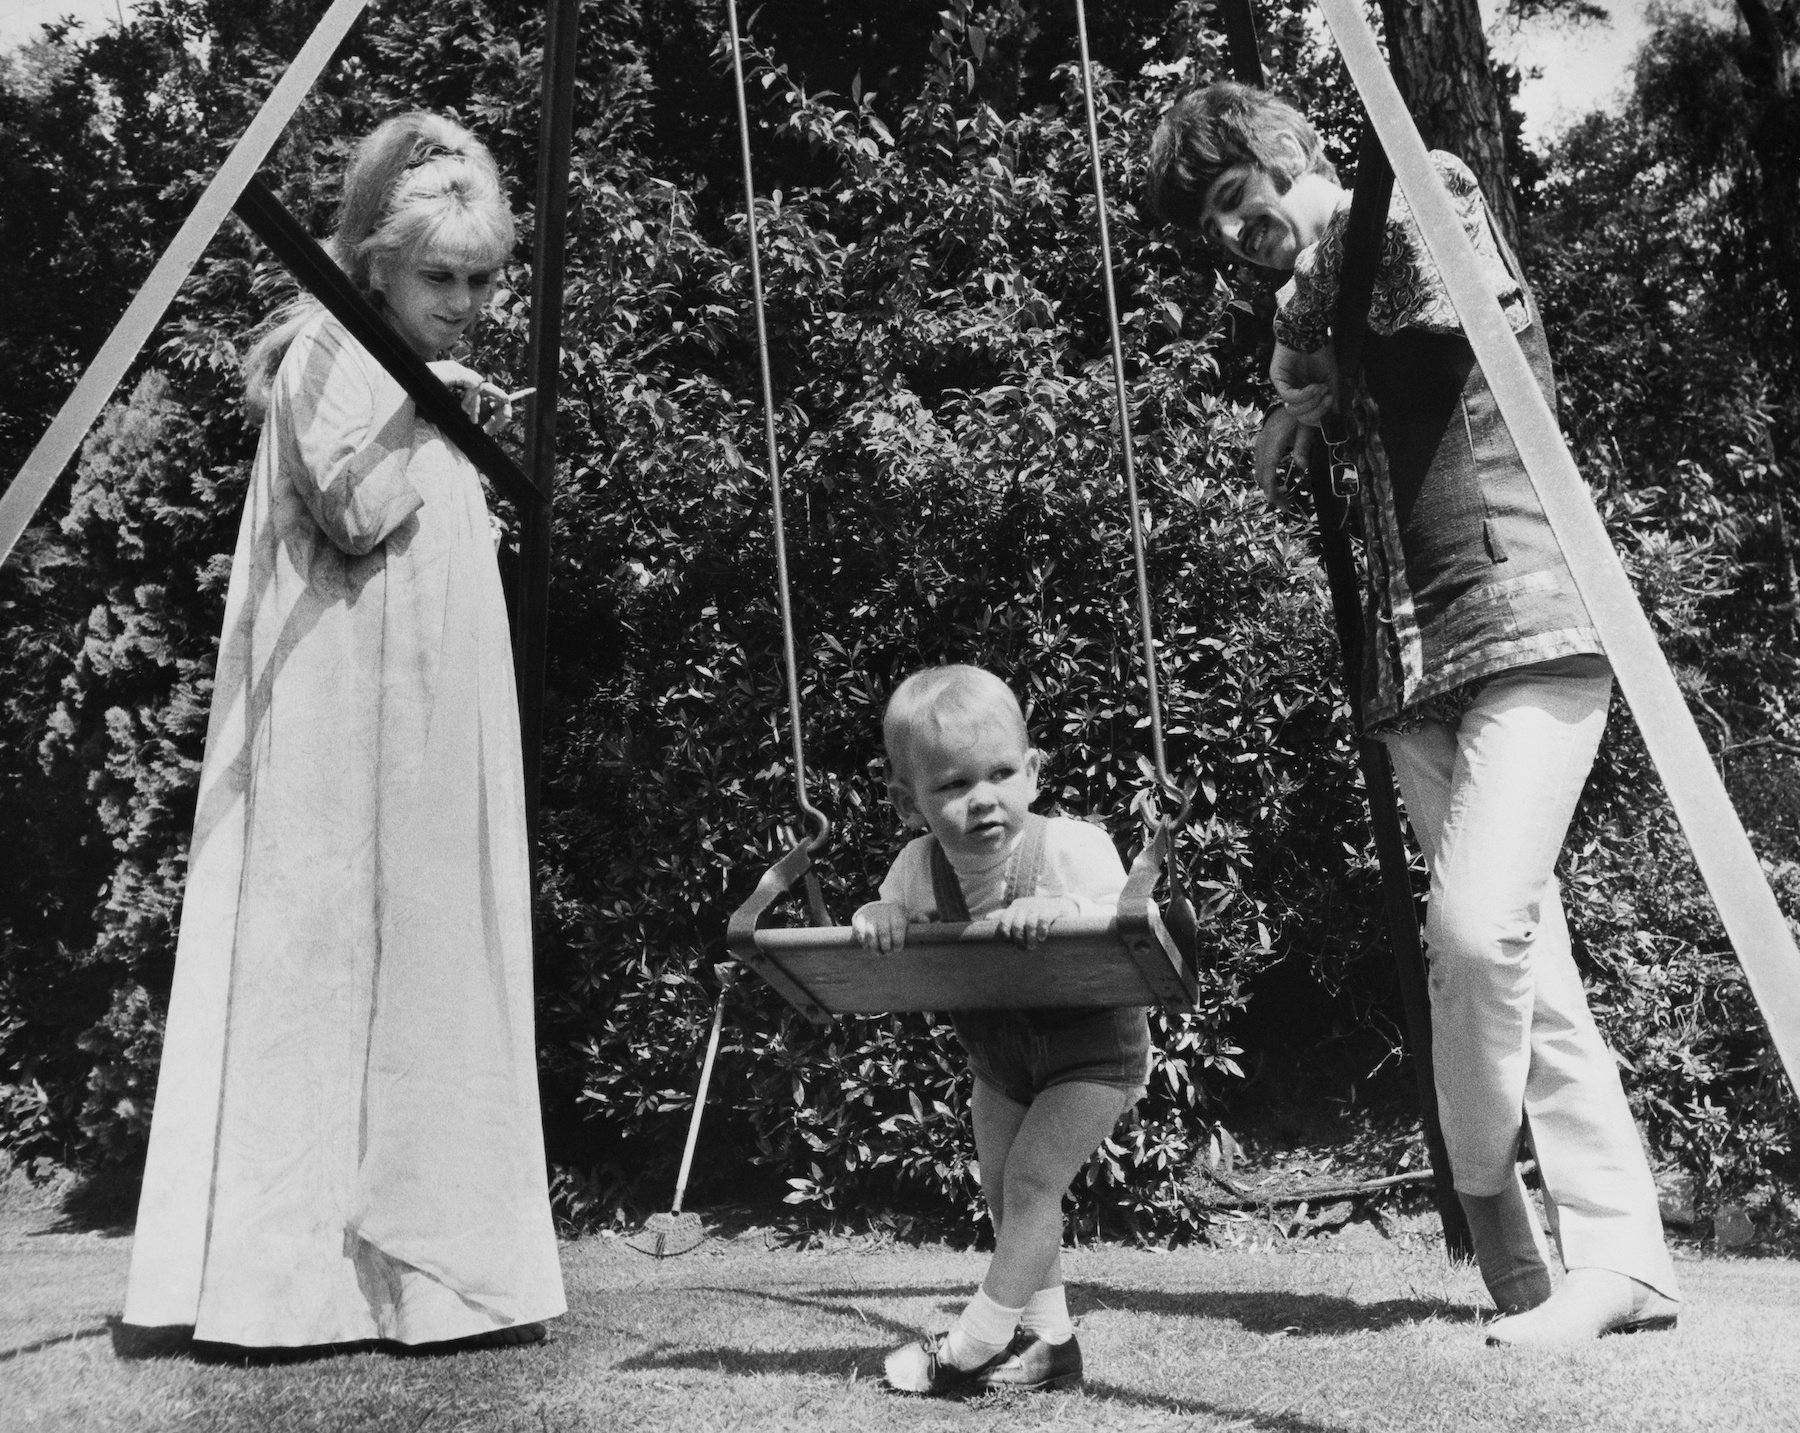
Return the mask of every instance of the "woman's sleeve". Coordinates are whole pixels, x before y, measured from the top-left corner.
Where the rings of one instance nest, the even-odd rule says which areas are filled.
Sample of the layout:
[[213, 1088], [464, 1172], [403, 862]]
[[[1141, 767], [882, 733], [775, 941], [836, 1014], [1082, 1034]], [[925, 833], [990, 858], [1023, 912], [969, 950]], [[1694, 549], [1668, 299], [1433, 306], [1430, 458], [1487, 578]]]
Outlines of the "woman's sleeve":
[[370, 553], [423, 504], [423, 496], [408, 474], [412, 454], [414, 415], [409, 399], [393, 399], [398, 386], [380, 381], [380, 370], [342, 329], [328, 321], [297, 337], [277, 377], [278, 399], [286, 408], [294, 441], [289, 460], [298, 459], [292, 482], [319, 527], [336, 547], [356, 557]]

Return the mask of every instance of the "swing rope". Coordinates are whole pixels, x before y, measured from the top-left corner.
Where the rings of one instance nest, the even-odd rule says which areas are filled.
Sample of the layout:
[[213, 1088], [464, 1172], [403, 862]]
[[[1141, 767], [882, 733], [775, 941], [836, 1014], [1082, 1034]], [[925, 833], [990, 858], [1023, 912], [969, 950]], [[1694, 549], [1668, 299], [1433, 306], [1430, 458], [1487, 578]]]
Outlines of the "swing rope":
[[1113, 375], [1118, 407], [1121, 467], [1127, 493], [1137, 594], [1138, 622], [1143, 656], [1147, 704], [1155, 773], [1165, 795], [1177, 804], [1176, 824], [1183, 819], [1192, 800], [1192, 791], [1184, 792], [1171, 778], [1166, 762], [1151, 600], [1147, 572], [1146, 546], [1137, 482], [1122, 334], [1115, 286], [1108, 206], [1105, 188], [1084, 0], [1075, 0], [1082, 83], [1094, 191], [1096, 200], [1101, 273], [1109, 327]]
[[[735, 0], [727, 0], [737, 96], [753, 283], [766, 412], [783, 626], [787, 647], [790, 709], [800, 801], [825, 827], [811, 843], [801, 842], [771, 868], [729, 921], [727, 947], [808, 1019], [825, 1024], [833, 1014], [1018, 1007], [1023, 992], [1030, 991], [1038, 1003], [1074, 1006], [1116, 1006], [1160, 1002], [1191, 1010], [1197, 993], [1197, 924], [1172, 854], [1174, 835], [1191, 806], [1192, 790], [1182, 790], [1168, 774], [1164, 746], [1143, 528], [1136, 490], [1121, 331], [1111, 269], [1111, 251], [1084, 17], [1080, 15], [1084, 89], [1101, 229], [1100, 238], [1131, 524], [1156, 779], [1179, 807], [1175, 817], [1145, 815], [1151, 834], [1135, 860], [1114, 914], [1059, 921], [1048, 942], [1028, 951], [998, 938], [994, 921], [933, 923], [909, 931], [906, 949], [878, 961], [868, 960], [849, 932], [824, 920], [809, 857], [830, 827], [806, 802], [791, 602], [785, 559], [775, 432], [755, 223], [748, 119]], [[763, 928], [769, 909], [804, 875], [815, 919], [810, 929]], [[1168, 886], [1168, 920], [1152, 898], [1160, 875]]]
[[795, 802], [815, 828], [813, 834], [802, 843], [809, 854], [816, 852], [828, 838], [833, 823], [809, 800], [803, 736], [795, 631], [787, 554], [776, 414], [765, 313], [744, 71], [736, 0], [726, 0], [737, 111], [753, 307], [764, 412], [768, 473], [771, 493], [773, 537], [794, 772]]

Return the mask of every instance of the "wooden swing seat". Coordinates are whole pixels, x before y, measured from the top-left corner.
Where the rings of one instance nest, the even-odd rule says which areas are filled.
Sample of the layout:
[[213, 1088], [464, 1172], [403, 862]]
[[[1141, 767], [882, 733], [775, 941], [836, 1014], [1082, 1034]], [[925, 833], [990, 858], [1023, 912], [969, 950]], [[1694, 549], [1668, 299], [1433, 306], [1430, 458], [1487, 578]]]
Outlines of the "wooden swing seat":
[[848, 926], [762, 927], [760, 923], [775, 902], [805, 877], [811, 865], [808, 847], [799, 844], [765, 874], [756, 891], [731, 918], [727, 943], [734, 958], [759, 975], [810, 1021], [825, 1025], [836, 1015], [906, 1011], [1150, 1005], [1192, 1010], [1198, 987], [1192, 911], [1178, 886], [1172, 886], [1169, 917], [1149, 898], [1161, 873], [1169, 838], [1165, 825], [1135, 861], [1115, 914], [1060, 919], [1045, 938], [1029, 951], [1000, 938], [994, 920], [910, 926], [903, 949], [882, 954], [863, 949]]

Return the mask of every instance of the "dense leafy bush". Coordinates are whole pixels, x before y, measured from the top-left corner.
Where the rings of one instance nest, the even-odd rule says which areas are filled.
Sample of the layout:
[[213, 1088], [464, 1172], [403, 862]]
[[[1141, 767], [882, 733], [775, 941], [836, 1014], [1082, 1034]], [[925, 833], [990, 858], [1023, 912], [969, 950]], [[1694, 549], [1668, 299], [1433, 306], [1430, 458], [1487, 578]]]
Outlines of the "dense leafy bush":
[[[812, 794], [838, 821], [827, 856], [827, 900], [840, 918], [874, 886], [901, 839], [879, 783], [879, 708], [897, 678], [919, 664], [954, 658], [991, 665], [1026, 695], [1056, 805], [1107, 820], [1122, 847], [1135, 846], [1145, 719], [1088, 166], [1077, 93], [1065, 71], [1056, 102], [1005, 118], [970, 83], [982, 41], [952, 8], [917, 96], [890, 126], [869, 99], [810, 94], [778, 67], [758, 70], [765, 152], [804, 141], [814, 177], [763, 202], [763, 236]], [[549, 896], [571, 965], [550, 1008], [552, 1078], [604, 1118], [613, 1165], [641, 1169], [647, 1140], [666, 1157], [709, 1001], [691, 982], [721, 952], [723, 916], [782, 848], [793, 815], [761, 425], [747, 331], [748, 275], [738, 218], [707, 234], [694, 201], [671, 185], [641, 181], [607, 190], [608, 219], [571, 295], [580, 394], [610, 422], [562, 513], [560, 626], [598, 649], [555, 639], [560, 730], [545, 810], [556, 875]], [[1160, 100], [1110, 87], [1101, 119], [1118, 215], [1141, 479], [1148, 495], [1171, 761], [1206, 778], [1189, 859], [1211, 919], [1201, 1008], [1164, 1026], [1157, 1074], [1138, 1126], [1094, 1164], [1092, 1197], [1153, 1228], [1179, 1219], [1175, 1188], [1235, 1054], [1224, 1024], [1281, 939], [1335, 938], [1323, 890], [1347, 865], [1351, 793], [1307, 756], [1336, 748], [1315, 574], [1305, 552], [1257, 513], [1240, 471], [1254, 414], [1233, 398], [1212, 336], [1224, 297], [1208, 268], [1131, 222], [1135, 147]], [[919, 1018], [862, 1020], [814, 1033], [758, 986], [736, 1000], [714, 1147], [772, 1162], [805, 1204], [830, 1214], [890, 1206], [971, 1221], [976, 1209], [960, 1074], [945, 1031]]]
[[[1800, 785], [1800, 592], [1794, 574], [1792, 466], [1800, 423], [1792, 313], [1785, 314], [1774, 256], [1756, 243], [1756, 188], [1769, 181], [1742, 150], [1748, 85], [1744, 38], [1690, 19], [1672, 19], [1640, 60], [1638, 96], [1622, 116], [1590, 118], [1552, 153], [1528, 252], [1559, 359], [1564, 423], [1649, 614], [1790, 920], [1800, 913], [1800, 828], [1793, 802]], [[1770, 1213], [1800, 1185], [1800, 1111], [1774, 1057], [1753, 1000], [1622, 704], [1610, 729], [1568, 859], [1571, 922], [1590, 974], [1596, 1012], [1629, 1070], [1633, 1103], [1654, 1146], [1695, 1176], [1709, 1201], [1729, 1197]]]
[[[837, 823], [824, 857], [827, 901], [840, 918], [874, 886], [901, 839], [880, 784], [879, 708], [897, 678], [928, 661], [978, 660], [1015, 683], [1048, 759], [1045, 804], [1093, 816], [1134, 849], [1148, 740], [1084, 122], [1057, 8], [1019, 0], [931, 17], [845, 0], [842, 47], [826, 45], [802, 0], [766, 8], [751, 107], [811, 793]], [[540, 1044], [558, 1197], [572, 1218], [622, 1221], [661, 1201], [679, 1152], [728, 912], [787, 843], [795, 817], [746, 253], [715, 7], [688, 0], [586, 7], [570, 244], [542, 843]], [[1201, 5], [1144, 2], [1112, 13], [1096, 37], [1105, 69], [1100, 106], [1171, 765], [1201, 788], [1183, 858], [1207, 919], [1199, 1010], [1159, 1020], [1151, 1096], [1083, 1177], [1079, 1214], [1161, 1234], [1187, 1227], [1176, 1178], [1229, 1102], [1251, 995], [1295, 1046], [1353, 1022], [1392, 1028], [1393, 1008], [1321, 584], [1303, 532], [1264, 513], [1245, 479], [1260, 387], [1253, 342], [1234, 349], [1225, 317], [1268, 305], [1136, 213], [1140, 148], [1173, 88], [1220, 65]], [[9, 785], [60, 821], [34, 869], [9, 877], [0, 996], [0, 1133], [15, 1149], [131, 1164], [145, 1126], [224, 579], [250, 447], [232, 373], [237, 342], [280, 288], [237, 231], [222, 234], [148, 358], [153, 370], [90, 439], [65, 514], [4, 577], [24, 638], [1, 693]], [[1628, 224], [1601, 222], [1636, 171], [1569, 153], [1554, 164], [1531, 254], [1566, 370], [1565, 412], [1607, 517], [1690, 689], [1728, 717], [1738, 771], [1791, 741], [1792, 648], [1777, 641], [1776, 551], [1758, 517], [1771, 466], [1729, 381], [1691, 386], [1692, 443], [1658, 426], [1680, 368], [1654, 338], [1678, 322]], [[1568, 863], [1573, 919], [1603, 1025], [1624, 1054], [1648, 1133], [1719, 1191], [1768, 1195], [1791, 1174], [1795, 1112], [1629, 729], [1618, 721]], [[978, 1209], [961, 1066], [945, 1030], [918, 1016], [854, 1020], [816, 1031], [750, 979], [735, 987], [694, 1193], [742, 1189], [746, 1167], [820, 1218], [892, 1217], [972, 1233]], [[535, 133], [538, 7], [521, 0], [386, 0], [271, 166], [293, 208], [322, 233], [345, 140], [403, 102], [454, 109], [483, 132], [526, 193]], [[239, 130], [269, 51], [291, 50], [305, 4], [233, 31], [204, 76], [173, 67], [162, 99], [199, 153]], [[1343, 82], [1285, 3], [1265, 30], [1310, 105], [1343, 120]], [[528, 314], [509, 294], [481, 339], [480, 366], [517, 372]], [[177, 212], [199, 183], [155, 151], [119, 146]], [[1748, 369], [1721, 323], [1702, 334], [1725, 378]], [[31, 908], [26, 891], [93, 891], [97, 903]], [[204, 28], [212, 11], [167, 0], [155, 14]], [[1756, 819], [1793, 839], [1788, 808], [1763, 801]], [[905, 60], [855, 70], [919, 30]]]

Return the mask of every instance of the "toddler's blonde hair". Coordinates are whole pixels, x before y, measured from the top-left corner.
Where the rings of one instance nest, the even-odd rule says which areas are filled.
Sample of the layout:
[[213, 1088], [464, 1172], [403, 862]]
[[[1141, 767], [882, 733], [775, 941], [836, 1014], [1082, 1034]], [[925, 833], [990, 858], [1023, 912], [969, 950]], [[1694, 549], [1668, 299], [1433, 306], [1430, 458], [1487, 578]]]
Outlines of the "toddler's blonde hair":
[[889, 786], [910, 781], [920, 737], [990, 725], [1000, 725], [1025, 748], [1029, 746], [1027, 727], [1018, 699], [1006, 683], [989, 671], [969, 664], [949, 664], [914, 672], [897, 687], [890, 698], [883, 718], [883, 738], [888, 760]]

